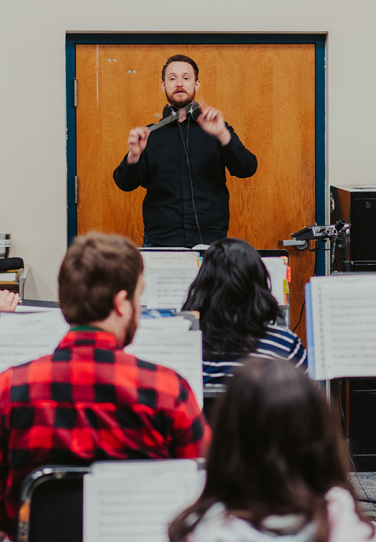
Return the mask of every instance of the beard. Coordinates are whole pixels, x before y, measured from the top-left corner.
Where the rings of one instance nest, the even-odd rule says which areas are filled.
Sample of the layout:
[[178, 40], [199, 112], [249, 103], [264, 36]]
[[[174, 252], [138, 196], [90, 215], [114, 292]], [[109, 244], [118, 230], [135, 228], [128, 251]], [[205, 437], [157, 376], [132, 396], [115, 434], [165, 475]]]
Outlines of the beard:
[[127, 329], [126, 332], [124, 340], [124, 347], [125, 347], [132, 343], [134, 337], [137, 330], [138, 324], [138, 319], [136, 313], [136, 309], [134, 305], [133, 300], [131, 303], [132, 309], [132, 313], [130, 321]]
[[191, 93], [189, 93], [185, 91], [181, 92], [176, 92], [168, 94], [166, 91], [165, 93], [169, 104], [177, 108], [177, 109], [181, 109], [187, 106], [193, 102], [195, 97], [195, 91]]

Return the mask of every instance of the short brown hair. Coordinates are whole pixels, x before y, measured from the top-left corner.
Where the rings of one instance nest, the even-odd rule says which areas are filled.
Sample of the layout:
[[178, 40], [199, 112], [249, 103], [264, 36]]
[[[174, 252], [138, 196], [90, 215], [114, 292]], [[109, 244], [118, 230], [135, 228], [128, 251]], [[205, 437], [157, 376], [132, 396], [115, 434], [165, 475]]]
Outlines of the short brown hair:
[[166, 80], [165, 79], [165, 73], [168, 65], [172, 63], [173, 62], [185, 62], [191, 65], [193, 68], [195, 74], [195, 78], [196, 82], [198, 78], [199, 69], [195, 61], [189, 57], [181, 54], [177, 54], [168, 58], [165, 64], [162, 69], [162, 81]]
[[143, 271], [143, 263], [142, 256], [133, 242], [124, 237], [94, 232], [82, 236], [76, 237], [68, 249], [61, 265], [58, 278], [60, 307], [66, 320], [69, 324], [78, 324], [83, 325], [92, 322], [104, 320], [110, 313], [113, 307], [114, 296], [121, 290], [126, 290], [130, 300], [132, 300], [138, 280]]

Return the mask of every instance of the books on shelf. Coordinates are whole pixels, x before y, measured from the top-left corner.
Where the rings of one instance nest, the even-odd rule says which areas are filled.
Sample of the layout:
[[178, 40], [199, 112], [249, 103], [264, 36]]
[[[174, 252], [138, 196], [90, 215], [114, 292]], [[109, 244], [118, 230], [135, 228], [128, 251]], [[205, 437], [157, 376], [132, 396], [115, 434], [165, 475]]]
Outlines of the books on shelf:
[[0, 274], [0, 283], [15, 283], [17, 280], [19, 276], [20, 272], [20, 270], [8, 270], [6, 271], [1, 271]]

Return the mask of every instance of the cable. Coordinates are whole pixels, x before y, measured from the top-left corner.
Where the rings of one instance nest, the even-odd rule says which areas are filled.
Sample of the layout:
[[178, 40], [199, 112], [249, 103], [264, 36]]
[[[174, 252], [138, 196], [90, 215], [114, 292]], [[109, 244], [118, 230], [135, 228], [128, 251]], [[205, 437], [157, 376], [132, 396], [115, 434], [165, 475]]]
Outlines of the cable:
[[336, 236], [333, 240], [332, 244], [331, 259], [331, 263], [330, 270], [331, 274], [334, 270], [335, 258], [336, 246], [337, 242], [337, 238]]
[[[317, 256], [319, 248], [316, 240], [315, 248], [310, 250], [313, 252], [314, 250], [315, 254], [315, 258], [313, 274], [310, 276], [316, 276], [317, 270]], [[306, 301], [304, 299], [302, 306], [297, 324], [295, 326], [292, 330], [294, 333], [298, 326], [300, 325], [304, 310]], [[326, 249], [320, 249], [322, 250], [328, 250]]]
[[186, 156], [187, 167], [189, 178], [191, 191], [192, 201], [192, 206], [194, 214], [197, 229], [199, 234], [200, 240], [200, 244], [204, 244], [200, 227], [197, 214], [195, 202], [194, 193], [193, 182], [191, 174], [189, 157], [188, 153], [189, 141], [189, 136], [190, 116], [188, 117], [187, 132], [187, 141], [185, 145], [185, 143], [183, 135], [181, 126], [179, 121], [177, 121], [181, 138], [183, 144], [183, 148]]
[[294, 333], [295, 331], [299, 325], [300, 325], [303, 313], [305, 306], [306, 301], [304, 299], [304, 302], [303, 302], [300, 314], [298, 321], [298, 322], [294, 328], [292, 330]]

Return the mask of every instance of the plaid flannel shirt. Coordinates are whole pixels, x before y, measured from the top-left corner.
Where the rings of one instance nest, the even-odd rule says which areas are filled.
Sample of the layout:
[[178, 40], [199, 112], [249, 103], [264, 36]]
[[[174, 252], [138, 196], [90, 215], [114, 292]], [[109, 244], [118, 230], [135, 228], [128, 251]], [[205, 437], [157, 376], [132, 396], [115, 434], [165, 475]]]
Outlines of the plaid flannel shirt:
[[88, 464], [97, 460], [132, 459], [196, 458], [204, 455], [210, 436], [210, 431], [198, 406], [194, 395], [186, 380], [169, 368], [143, 361], [125, 352], [112, 334], [99, 330], [70, 330], [62, 340], [53, 354], [28, 363], [10, 368], [0, 375], [0, 529], [11, 535], [15, 534], [20, 484], [30, 471], [43, 464]]

